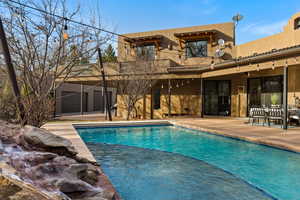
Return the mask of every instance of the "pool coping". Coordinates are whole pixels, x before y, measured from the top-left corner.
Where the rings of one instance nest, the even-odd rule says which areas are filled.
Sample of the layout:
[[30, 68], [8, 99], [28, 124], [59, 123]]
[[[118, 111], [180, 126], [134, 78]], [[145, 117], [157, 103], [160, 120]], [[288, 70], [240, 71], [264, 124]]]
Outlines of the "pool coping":
[[247, 136], [231, 134], [229, 132], [222, 130], [224, 131], [208, 128], [204, 128], [194, 125], [192, 125], [184, 123], [177, 121], [173, 121], [169, 120], [172, 125], [190, 129], [195, 130], [201, 131], [210, 134], [212, 134], [229, 138], [243, 141], [252, 143], [266, 146], [279, 149], [282, 150], [289, 151], [295, 153], [300, 153], [300, 147], [296, 147], [292, 145], [289, 145], [283, 142], [275, 141], [268, 141], [267, 139], [263, 139], [257, 138], [251, 136]]

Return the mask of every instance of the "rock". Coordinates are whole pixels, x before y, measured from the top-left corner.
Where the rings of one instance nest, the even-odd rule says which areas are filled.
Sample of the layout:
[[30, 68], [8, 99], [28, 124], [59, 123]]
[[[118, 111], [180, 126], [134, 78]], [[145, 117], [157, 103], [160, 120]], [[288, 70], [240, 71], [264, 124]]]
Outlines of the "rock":
[[75, 177], [91, 185], [95, 186], [99, 179], [99, 177], [100, 171], [94, 166], [90, 164], [74, 164], [67, 168], [64, 173], [68, 173], [70, 177]]
[[[102, 172], [97, 163], [82, 157], [78, 156], [70, 141], [47, 131], [43, 129], [27, 126], [23, 128], [0, 121], [0, 196], [0, 200], [4, 199], [17, 200], [68, 200], [119, 200], [120, 198], [106, 177]], [[15, 180], [23, 183], [19, 184], [21, 185], [4, 183], [1, 180], [3, 174], [13, 177], [19, 177]], [[32, 185], [28, 191], [28, 185]]]
[[84, 173], [82, 173], [80, 174], [79, 179], [80, 179], [92, 185], [94, 185], [98, 182], [99, 176], [99, 172], [95, 170], [91, 169], [86, 170]]
[[1, 140], [0, 141], [0, 153], [4, 152], [4, 147]]
[[76, 155], [76, 157], [74, 157], [75, 160], [80, 163], [89, 163], [95, 166], [100, 166], [99, 163], [95, 162], [97, 161], [92, 161], [86, 158]]
[[71, 157], [73, 157], [78, 153], [72, 145], [72, 143], [68, 140], [62, 137], [55, 135], [50, 132], [43, 129], [38, 128], [31, 126], [25, 126], [24, 130], [23, 128], [23, 133], [21, 141], [26, 148], [43, 151], [47, 151]]
[[116, 199], [115, 194], [114, 192], [106, 191], [101, 191], [103, 192], [98, 193], [95, 195], [91, 197], [86, 197], [83, 199], [81, 200], [116, 200], [117, 198]]
[[95, 192], [94, 191], [96, 190], [84, 181], [68, 179], [62, 178], [64, 179], [58, 179], [60, 180], [56, 181], [55, 186], [62, 192], [71, 198], [76, 198], [76, 196], [81, 196], [85, 193]]
[[16, 140], [16, 139], [20, 133], [21, 126], [11, 124], [0, 120], [0, 140], [2, 140], [2, 142], [11, 143], [15, 142]]
[[65, 156], [58, 156], [54, 158], [53, 161], [53, 162], [57, 164], [57, 165], [62, 167], [63, 166], [69, 166], [73, 164], [76, 164], [77, 163], [76, 160], [73, 159]]
[[33, 186], [29, 184], [6, 176], [0, 175], [0, 199], [7, 200], [54, 200], [58, 200], [67, 199], [65, 198], [61, 198], [58, 196], [54, 197], [42, 192]]

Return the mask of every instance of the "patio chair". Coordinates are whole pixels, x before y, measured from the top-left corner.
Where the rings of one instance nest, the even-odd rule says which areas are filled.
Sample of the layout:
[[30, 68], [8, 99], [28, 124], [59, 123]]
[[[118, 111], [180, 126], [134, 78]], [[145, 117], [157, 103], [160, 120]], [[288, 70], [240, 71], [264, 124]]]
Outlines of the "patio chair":
[[259, 124], [259, 120], [262, 119], [263, 121], [263, 126], [265, 125], [266, 121], [266, 113], [264, 109], [262, 108], [252, 108], [250, 109], [249, 122], [251, 118], [252, 120], [252, 126], [256, 120]]
[[270, 122], [273, 121], [276, 123], [276, 122], [280, 122], [282, 128], [283, 124], [283, 109], [274, 108], [270, 108], [272, 109], [269, 109], [267, 117], [268, 122], [268, 126], [270, 126]]

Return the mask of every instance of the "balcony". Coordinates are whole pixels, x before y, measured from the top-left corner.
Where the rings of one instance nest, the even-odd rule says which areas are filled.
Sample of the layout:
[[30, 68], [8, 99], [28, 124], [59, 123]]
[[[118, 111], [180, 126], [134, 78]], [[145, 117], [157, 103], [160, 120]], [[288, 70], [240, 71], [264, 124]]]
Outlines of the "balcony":
[[141, 61], [136, 61], [120, 62], [119, 65], [119, 73], [168, 73], [168, 68], [174, 67], [178, 65], [173, 61], [169, 59], [159, 59], [157, 60], [145, 61], [139, 60]]

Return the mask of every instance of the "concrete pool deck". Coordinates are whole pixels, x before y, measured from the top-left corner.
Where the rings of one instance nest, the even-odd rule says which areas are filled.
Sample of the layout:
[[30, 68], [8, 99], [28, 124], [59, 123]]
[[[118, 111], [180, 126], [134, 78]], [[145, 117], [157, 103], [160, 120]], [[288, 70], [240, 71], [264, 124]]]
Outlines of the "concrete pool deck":
[[[287, 130], [287, 131], [280, 128], [277, 128], [265, 126], [253, 126], [247, 123], [247, 119], [227, 118], [221, 118], [191, 118], [173, 119], [167, 120], [172, 124], [184, 127], [212, 133], [243, 140], [275, 147], [300, 153], [300, 127], [294, 127]], [[48, 123], [42, 127], [71, 141], [79, 153], [79, 155], [88, 159], [95, 161], [93, 156], [86, 146], [73, 126], [74, 124], [78, 124], [94, 126], [105, 123], [111, 123], [106, 121], [100, 121], [96, 122], [78, 122], [74, 123], [70, 122]], [[134, 123], [136, 124], [150, 121], [117, 121], [111, 122], [119, 124]], [[152, 120], [152, 122], [166, 122], [166, 120]]]
[[280, 128], [274, 127], [252, 125], [247, 123], [249, 119], [223, 118], [205, 118], [201, 119], [188, 119], [172, 120], [171, 122], [172, 124], [184, 127], [212, 133], [220, 135], [243, 140], [275, 147], [300, 153], [300, 127], [295, 127], [284, 130]]
[[73, 126], [73, 123], [71, 122], [62, 122], [58, 123], [48, 123], [41, 127], [55, 134], [65, 138], [71, 141], [75, 148], [78, 152], [78, 155], [87, 159], [94, 162], [96, 161], [92, 154], [91, 153], [88, 149], [83, 141]]

